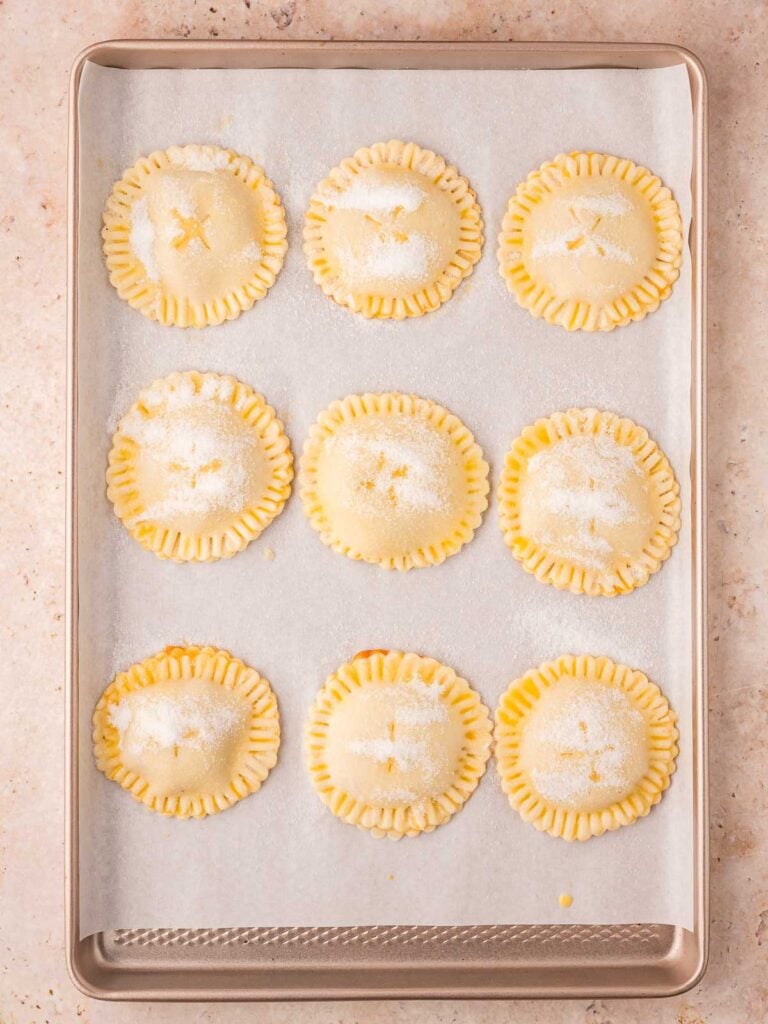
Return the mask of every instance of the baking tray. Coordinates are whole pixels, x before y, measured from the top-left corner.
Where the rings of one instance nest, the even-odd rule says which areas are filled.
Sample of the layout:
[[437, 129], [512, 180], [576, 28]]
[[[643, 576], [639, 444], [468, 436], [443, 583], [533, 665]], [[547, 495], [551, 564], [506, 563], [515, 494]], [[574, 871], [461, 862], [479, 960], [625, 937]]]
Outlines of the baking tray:
[[[706, 150], [707, 85], [702, 65], [690, 51], [672, 45], [637, 43], [480, 43], [145, 41], [122, 40], [94, 44], [76, 58], [71, 74], [69, 108], [67, 522], [66, 793], [66, 859], [67, 963], [75, 984], [84, 994], [101, 999], [240, 1000], [374, 998], [461, 998], [669, 996], [693, 987], [705, 971], [708, 947], [706, 587], [706, 353], [705, 296], [707, 155]], [[664, 925], [402, 927], [182, 929], [118, 930], [80, 937], [78, 839], [78, 569], [76, 503], [77, 369], [78, 88], [86, 62], [116, 68], [388, 68], [477, 69], [654, 68], [685, 65], [691, 86], [693, 117], [692, 217], [689, 240], [692, 264], [691, 508], [693, 544], [691, 595], [693, 613], [692, 704], [694, 759], [694, 930]]]

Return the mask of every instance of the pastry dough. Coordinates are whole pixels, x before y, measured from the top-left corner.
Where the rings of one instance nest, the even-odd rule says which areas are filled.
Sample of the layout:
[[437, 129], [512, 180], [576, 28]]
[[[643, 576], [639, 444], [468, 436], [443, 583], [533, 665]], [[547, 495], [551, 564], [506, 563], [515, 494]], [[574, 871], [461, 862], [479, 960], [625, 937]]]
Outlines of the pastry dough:
[[167, 325], [202, 327], [234, 318], [266, 295], [282, 266], [287, 245], [285, 215], [278, 195], [263, 170], [247, 158], [227, 149], [211, 146], [187, 145], [156, 151], [136, 162], [115, 185], [106, 205], [102, 235], [110, 280], [122, 298], [146, 316]]
[[481, 212], [469, 183], [441, 157], [416, 145], [395, 140], [364, 148], [332, 170], [313, 195], [305, 220], [304, 247], [313, 276], [324, 292], [341, 305], [370, 318], [402, 318], [419, 316], [436, 309], [447, 300], [480, 258], [483, 240]]
[[93, 715], [93, 740], [97, 768], [152, 811], [179, 818], [200, 817], [222, 811], [258, 789], [277, 760], [280, 732], [277, 704], [269, 683], [254, 670], [224, 651], [208, 647], [170, 648], [118, 674], [101, 696]]
[[542, 582], [580, 594], [615, 596], [642, 586], [669, 556], [680, 529], [679, 487], [668, 460], [642, 427], [613, 413], [587, 409], [573, 409], [532, 424], [514, 441], [505, 461], [498, 492], [500, 520], [504, 538], [516, 558]]
[[306, 731], [308, 767], [313, 785], [323, 801], [341, 820], [371, 831], [374, 836], [394, 839], [431, 831], [448, 820], [467, 800], [478, 784], [490, 755], [491, 729], [489, 714], [477, 693], [449, 667], [415, 654], [396, 651], [364, 651], [331, 675], [320, 691], [311, 710]]
[[272, 408], [252, 388], [232, 377], [189, 371], [158, 380], [140, 394], [138, 400], [120, 422], [110, 451], [107, 475], [108, 494], [117, 515], [140, 545], [164, 559], [206, 562], [235, 555], [262, 532], [280, 512], [289, 496], [293, 461], [287, 437]]
[[470, 541], [487, 506], [488, 466], [471, 433], [457, 417], [427, 399], [397, 393], [354, 395], [333, 403], [319, 417], [306, 442], [300, 468], [300, 491], [307, 518], [326, 544], [349, 557], [401, 570], [438, 564]]
[[509, 686], [496, 713], [495, 756], [503, 790], [522, 818], [540, 830], [567, 840], [584, 840], [630, 823], [647, 814], [669, 785], [678, 752], [676, 716], [657, 686], [642, 673], [600, 657], [566, 655], [533, 669]]
[[627, 159], [591, 152], [576, 152], [559, 156], [530, 174], [510, 199], [499, 238], [498, 256], [501, 274], [518, 303], [534, 315], [571, 330], [606, 331], [644, 317], [669, 296], [681, 266], [683, 242], [681, 213], [669, 189], [652, 173]]

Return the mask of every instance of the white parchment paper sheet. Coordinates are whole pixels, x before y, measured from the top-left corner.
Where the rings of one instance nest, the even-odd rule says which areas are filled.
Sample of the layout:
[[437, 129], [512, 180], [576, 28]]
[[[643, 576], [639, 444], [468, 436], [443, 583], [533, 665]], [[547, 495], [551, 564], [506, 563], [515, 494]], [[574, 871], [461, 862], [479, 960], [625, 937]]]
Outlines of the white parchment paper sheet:
[[[81, 86], [78, 479], [80, 539], [80, 866], [82, 933], [124, 927], [656, 922], [692, 926], [691, 535], [688, 519], [671, 560], [649, 584], [626, 598], [592, 599], [560, 593], [528, 576], [503, 545], [494, 501], [474, 542], [442, 566], [401, 575], [347, 560], [324, 547], [306, 522], [295, 493], [281, 517], [248, 550], [221, 564], [178, 566], [142, 551], [118, 524], [105, 497], [104, 473], [113, 425], [144, 385], [175, 370], [194, 368], [232, 373], [261, 390], [283, 417], [296, 455], [320, 409], [349, 392], [395, 389], [419, 393], [445, 404], [472, 428], [491, 465], [494, 491], [506, 448], [524, 425], [556, 410], [589, 405], [615, 410], [645, 424], [669, 456], [680, 480], [685, 511], [689, 515], [691, 275], [688, 260], [670, 300], [643, 322], [606, 334], [568, 334], [519, 310], [497, 272], [496, 239], [509, 194], [531, 169], [562, 151], [589, 149], [624, 154], [656, 171], [674, 191], [688, 224], [690, 215], [691, 103], [686, 70], [470, 71], [262, 70], [129, 71], [86, 66]], [[671, 790], [645, 821], [585, 844], [567, 844], [536, 832], [507, 806], [492, 763], [477, 792], [452, 822], [428, 836], [392, 843], [339, 823], [311, 790], [303, 765], [302, 728], [308, 705], [327, 674], [361, 648], [416, 650], [447, 662], [475, 686], [492, 709], [512, 678], [563, 652], [605, 654], [643, 670], [660, 684], [680, 715], [681, 753]], [[266, 168], [287, 208], [290, 247], [284, 269], [267, 298], [234, 322], [195, 333], [152, 324], [120, 300], [108, 282], [100, 245], [100, 216], [113, 182], [138, 156], [174, 143], [216, 143], [249, 155]], [[94, 769], [89, 725], [94, 703], [115, 672], [173, 643], [221, 645], [257, 668], [270, 679], [279, 700], [284, 736], [278, 764], [260, 793], [203, 822], [167, 821], [148, 812]], [[406, 323], [371, 323], [335, 306], [313, 283], [300, 248], [303, 215], [313, 187], [336, 163], [359, 147], [394, 137], [417, 141], [455, 163], [477, 191], [486, 224], [485, 254], [473, 275], [440, 311]], [[575, 897], [569, 911], [557, 906], [563, 890]]]

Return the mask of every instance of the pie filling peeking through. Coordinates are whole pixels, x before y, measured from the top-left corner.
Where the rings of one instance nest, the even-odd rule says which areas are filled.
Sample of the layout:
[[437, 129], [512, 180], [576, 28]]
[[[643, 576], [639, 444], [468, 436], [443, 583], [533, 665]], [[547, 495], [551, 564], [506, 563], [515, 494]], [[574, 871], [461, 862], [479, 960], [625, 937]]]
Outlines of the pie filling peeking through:
[[481, 212], [467, 180], [437, 155], [414, 144], [392, 141], [361, 149], [332, 170], [313, 195], [305, 218], [304, 247], [313, 276], [324, 292], [341, 305], [370, 318], [406, 318], [432, 311], [447, 300], [480, 258], [483, 238]]
[[279, 718], [276, 701], [268, 682], [254, 670], [226, 652], [210, 648], [169, 648], [117, 675], [100, 698], [93, 716], [93, 739], [97, 768], [151, 810], [177, 818], [200, 817], [224, 810], [242, 798], [256, 791], [276, 762], [280, 738]]
[[660, 690], [643, 673], [615, 663], [606, 657], [566, 656], [540, 666], [510, 684], [496, 713], [496, 760], [502, 786], [512, 806], [537, 829], [567, 840], [584, 840], [628, 824], [647, 814], [669, 785], [678, 751], [676, 717]]
[[488, 711], [475, 691], [451, 669], [430, 658], [394, 651], [363, 652], [330, 676], [316, 698], [306, 728], [307, 763], [312, 783], [323, 802], [342, 820], [370, 831], [374, 836], [394, 839], [428, 832], [447, 821], [471, 795], [484, 772], [491, 745], [491, 727]]
[[156, 381], [144, 391], [118, 425], [109, 458], [108, 495], [119, 518], [141, 546], [164, 558], [180, 561], [210, 561], [231, 556], [246, 547], [280, 513], [289, 494], [293, 473], [290, 446], [274, 411], [255, 390], [232, 377], [189, 371]]
[[595, 153], [577, 152], [559, 156], [532, 172], [510, 199], [499, 239], [498, 256], [501, 274], [519, 304], [536, 316], [571, 330], [606, 331], [644, 317], [670, 295], [682, 261], [683, 238], [680, 211], [669, 189], [656, 176], [627, 159]]
[[489, 468], [471, 433], [456, 416], [427, 399], [397, 393], [354, 395], [333, 403], [319, 417], [306, 442], [300, 468], [300, 491], [305, 513], [325, 544], [348, 557], [402, 570], [440, 563], [470, 541], [487, 505]]
[[285, 215], [280, 201], [264, 171], [248, 158], [227, 149], [211, 146], [187, 145], [157, 151], [137, 161], [115, 185], [106, 205], [102, 235], [110, 280], [122, 298], [146, 316], [167, 325], [202, 327], [236, 317], [266, 295], [282, 266], [287, 245]]
[[588, 409], [573, 409], [533, 423], [516, 439], [506, 457], [498, 492], [500, 520], [505, 542], [525, 568], [542, 582], [577, 593], [611, 596], [627, 593], [646, 582], [669, 556], [680, 529], [679, 487], [668, 460], [643, 428], [612, 413]]

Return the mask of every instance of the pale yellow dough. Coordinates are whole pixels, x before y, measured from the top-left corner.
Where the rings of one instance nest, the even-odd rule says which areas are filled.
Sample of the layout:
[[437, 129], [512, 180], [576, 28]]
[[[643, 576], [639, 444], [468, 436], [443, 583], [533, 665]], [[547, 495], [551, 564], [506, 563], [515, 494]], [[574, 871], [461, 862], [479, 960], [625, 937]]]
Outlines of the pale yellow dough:
[[349, 557], [401, 570], [438, 564], [470, 541], [487, 505], [488, 467], [474, 438], [458, 418], [429, 400], [399, 393], [354, 395], [335, 402], [321, 414], [306, 441], [300, 469], [300, 492], [307, 519], [328, 546]]
[[97, 767], [152, 811], [179, 818], [200, 817], [223, 810], [258, 789], [276, 762], [280, 736], [277, 704], [269, 684], [258, 673], [224, 651], [208, 648], [169, 648], [117, 675], [101, 696], [93, 716], [93, 741]]
[[266, 295], [282, 265], [287, 246], [285, 216], [279, 199], [264, 171], [248, 158], [227, 149], [211, 146], [187, 145], [157, 151], [139, 160], [115, 185], [104, 212], [104, 250], [111, 281], [122, 298], [145, 315], [166, 325], [201, 327], [234, 318]]
[[313, 195], [305, 220], [304, 249], [316, 281], [334, 301], [367, 317], [403, 319], [432, 311], [446, 301], [479, 260], [483, 241], [481, 212], [467, 181], [438, 155], [412, 144], [395, 140], [359, 150], [332, 170]]
[[328, 678], [310, 712], [306, 733], [308, 767], [314, 787], [325, 804], [342, 820], [391, 839], [427, 832], [448, 820], [467, 800], [476, 787], [490, 755], [491, 729], [488, 711], [476, 693], [453, 670], [429, 658], [395, 651], [364, 651]]
[[532, 670], [509, 686], [496, 713], [496, 759], [502, 786], [514, 808], [537, 829], [567, 840], [584, 840], [628, 824], [647, 814], [668, 786], [678, 752], [676, 716], [659, 690], [644, 674], [613, 662], [609, 658], [566, 655]]
[[235, 555], [257, 537], [281, 511], [290, 493], [293, 460], [288, 440], [274, 411], [256, 391], [232, 377], [189, 370], [152, 383], [122, 419], [114, 436], [107, 474], [108, 494], [118, 517], [141, 546], [165, 559], [206, 562]]
[[643, 428], [614, 414], [591, 409], [573, 409], [533, 423], [516, 439], [506, 457], [498, 492], [500, 521], [505, 540], [517, 559], [542, 582], [577, 593], [611, 596], [627, 593], [645, 583], [670, 555], [680, 528], [679, 486], [667, 459]]
[[510, 200], [499, 239], [500, 272], [520, 305], [536, 316], [571, 330], [606, 331], [644, 317], [669, 296], [682, 260], [682, 221], [677, 203], [658, 177], [627, 159], [595, 153], [574, 153], [559, 156], [530, 174]]

